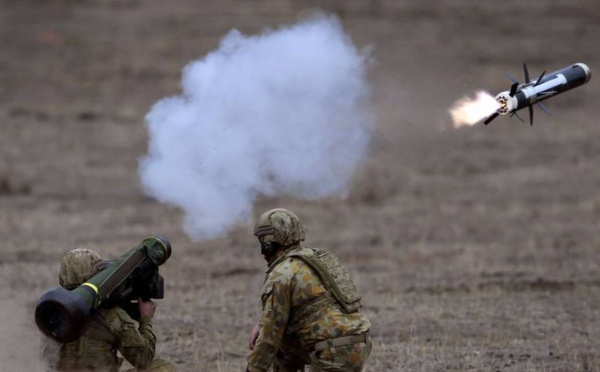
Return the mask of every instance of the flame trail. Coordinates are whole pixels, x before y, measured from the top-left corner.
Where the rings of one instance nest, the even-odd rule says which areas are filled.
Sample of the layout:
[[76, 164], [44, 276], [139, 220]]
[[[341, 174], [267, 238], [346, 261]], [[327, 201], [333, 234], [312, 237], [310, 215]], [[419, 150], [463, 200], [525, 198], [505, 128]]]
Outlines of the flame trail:
[[474, 98], [464, 97], [457, 101], [449, 111], [452, 117], [454, 125], [457, 128], [465, 125], [472, 126], [495, 112], [500, 106], [495, 97], [484, 91], [477, 91]]

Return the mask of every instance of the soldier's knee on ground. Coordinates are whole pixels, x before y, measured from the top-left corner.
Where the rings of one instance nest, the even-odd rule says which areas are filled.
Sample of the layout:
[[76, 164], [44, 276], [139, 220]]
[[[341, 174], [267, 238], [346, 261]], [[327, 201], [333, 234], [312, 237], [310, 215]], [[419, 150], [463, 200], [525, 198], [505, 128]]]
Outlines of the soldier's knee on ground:
[[349, 345], [327, 348], [314, 353], [314, 362], [311, 371], [337, 371], [358, 372], [362, 371], [371, 351], [371, 342], [368, 338], [366, 342]]

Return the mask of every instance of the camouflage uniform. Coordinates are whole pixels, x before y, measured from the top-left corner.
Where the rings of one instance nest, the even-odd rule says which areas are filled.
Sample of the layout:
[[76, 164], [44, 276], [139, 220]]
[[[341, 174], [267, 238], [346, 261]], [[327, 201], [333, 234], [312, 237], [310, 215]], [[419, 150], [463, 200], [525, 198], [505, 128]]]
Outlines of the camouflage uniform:
[[[371, 341], [368, 335], [370, 324], [368, 319], [355, 308], [350, 312], [344, 310], [340, 302], [336, 300], [316, 271], [300, 257], [304, 254], [312, 254], [314, 249], [291, 243], [285, 250], [285, 254], [270, 262], [261, 296], [262, 306], [261, 329], [253, 351], [248, 358], [247, 371], [267, 371], [272, 364], [275, 371], [303, 371], [304, 365], [311, 365], [311, 371], [361, 371], [371, 351]], [[303, 230], [301, 235], [292, 240], [303, 240]]]
[[[121, 307], [115, 306], [108, 308], [100, 308], [90, 316], [88, 327], [82, 336], [75, 341], [56, 346], [56, 343], [49, 339], [44, 340], [42, 346], [42, 356], [50, 363], [52, 368], [61, 371], [118, 371], [123, 360], [117, 356], [117, 350], [130, 363], [139, 370], [150, 371], [176, 371], [174, 365], [161, 359], [154, 359], [155, 354], [156, 338], [150, 317], [141, 317], [137, 328], [134, 320]], [[96, 274], [104, 267], [104, 263], [95, 252], [83, 249], [77, 249], [70, 252], [63, 258], [59, 279], [61, 286], [71, 290], [75, 288]], [[54, 354], [59, 347], [58, 357]]]

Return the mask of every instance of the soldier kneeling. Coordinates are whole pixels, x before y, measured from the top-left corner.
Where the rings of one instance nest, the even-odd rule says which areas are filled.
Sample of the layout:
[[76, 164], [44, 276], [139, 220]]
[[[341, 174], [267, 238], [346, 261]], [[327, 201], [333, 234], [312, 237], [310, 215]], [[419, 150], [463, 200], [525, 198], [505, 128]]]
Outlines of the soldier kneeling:
[[[80, 338], [75, 341], [61, 344], [49, 338], [45, 338], [42, 343], [42, 356], [49, 364], [52, 370], [65, 371], [118, 371], [123, 359], [117, 356], [117, 350], [131, 364], [136, 368], [131, 371], [158, 371], [171, 372], [176, 370], [174, 365], [162, 359], [154, 359], [155, 355], [156, 338], [151, 321], [155, 311], [155, 304], [151, 301], [143, 301], [139, 298], [139, 327], [125, 310], [118, 306], [101, 307], [91, 315], [88, 327]], [[95, 251], [79, 248], [67, 253], [61, 261], [59, 280], [60, 285], [66, 289], [71, 290], [76, 288], [98, 273], [105, 267], [105, 263]]]
[[286, 209], [275, 209], [265, 213], [256, 221], [254, 232], [261, 245], [261, 252], [269, 265], [261, 296], [262, 308], [261, 320], [250, 334], [250, 347], [252, 351], [248, 358], [247, 371], [267, 371], [272, 364], [274, 371], [304, 371], [304, 365], [311, 365], [311, 371], [362, 371], [371, 350], [371, 341], [369, 335], [370, 323], [366, 316], [359, 312], [360, 298], [348, 273], [333, 254], [325, 250], [305, 247], [299, 243], [304, 240], [304, 229], [298, 217]]

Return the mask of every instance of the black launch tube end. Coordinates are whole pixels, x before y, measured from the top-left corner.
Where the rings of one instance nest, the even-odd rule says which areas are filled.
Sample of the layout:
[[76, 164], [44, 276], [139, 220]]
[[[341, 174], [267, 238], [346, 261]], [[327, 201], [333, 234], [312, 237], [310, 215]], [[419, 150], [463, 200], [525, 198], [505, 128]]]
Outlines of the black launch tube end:
[[71, 342], [77, 340], [82, 334], [86, 328], [88, 316], [90, 312], [90, 306], [82, 297], [68, 290], [61, 287], [56, 287], [43, 295], [38, 302], [35, 311], [35, 317], [36, 323], [41, 332], [61, 343]]

